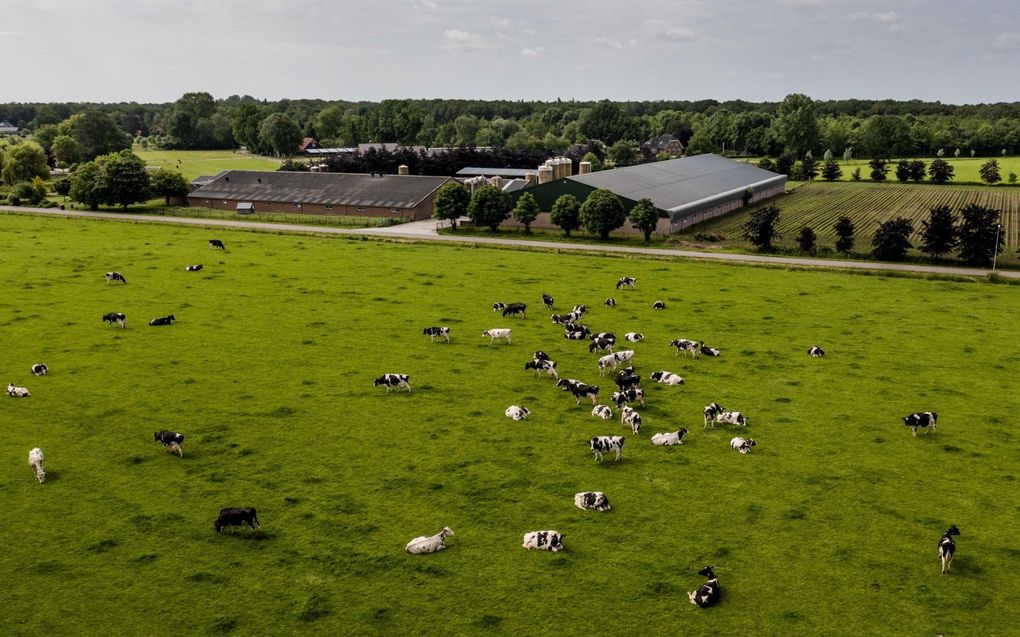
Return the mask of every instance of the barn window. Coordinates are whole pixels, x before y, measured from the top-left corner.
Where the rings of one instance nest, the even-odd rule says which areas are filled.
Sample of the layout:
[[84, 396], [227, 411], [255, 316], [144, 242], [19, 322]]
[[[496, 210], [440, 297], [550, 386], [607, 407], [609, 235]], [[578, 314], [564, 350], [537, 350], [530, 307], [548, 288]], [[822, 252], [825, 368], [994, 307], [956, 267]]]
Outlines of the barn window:
[[364, 207], [358, 207], [357, 210], [359, 212], [365, 212], [366, 210], [366, 208]]
[[333, 206], [331, 205], [326, 205], [325, 208], [325, 210], [333, 210]]

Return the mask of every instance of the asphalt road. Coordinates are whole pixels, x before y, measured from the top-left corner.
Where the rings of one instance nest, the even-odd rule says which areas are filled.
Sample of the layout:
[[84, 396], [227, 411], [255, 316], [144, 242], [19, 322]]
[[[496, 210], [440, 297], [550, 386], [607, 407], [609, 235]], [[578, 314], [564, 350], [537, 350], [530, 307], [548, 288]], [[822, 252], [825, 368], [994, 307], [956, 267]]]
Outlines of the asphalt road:
[[[895, 271], [975, 277], [984, 277], [991, 273], [988, 269], [861, 261], [816, 259], [746, 254], [720, 253], [662, 248], [650, 248], [471, 236], [441, 235], [436, 232], [434, 219], [380, 228], [344, 228], [257, 222], [240, 220], [212, 219], [69, 210], [0, 206], [0, 211], [72, 218], [88, 218], [136, 222], [188, 225], [216, 228], [234, 228], [265, 231], [325, 235], [367, 235], [409, 240], [513, 246], [549, 249], [564, 252], [587, 252], [662, 256], [675, 258], [827, 268], [858, 270]], [[999, 275], [1010, 278], [1020, 278], [1020, 271], [996, 270]]]

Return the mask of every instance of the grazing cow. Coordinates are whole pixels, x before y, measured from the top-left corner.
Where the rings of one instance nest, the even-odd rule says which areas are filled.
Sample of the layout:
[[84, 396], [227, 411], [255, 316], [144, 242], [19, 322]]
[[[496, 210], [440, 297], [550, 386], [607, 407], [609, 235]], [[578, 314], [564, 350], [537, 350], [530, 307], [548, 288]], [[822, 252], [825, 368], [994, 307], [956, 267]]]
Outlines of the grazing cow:
[[650, 373], [649, 378], [653, 381], [669, 385], [684, 385], [684, 379], [677, 374], [664, 370]]
[[701, 608], [708, 608], [719, 602], [721, 590], [718, 581], [714, 573], [712, 566], [709, 565], [698, 571], [698, 574], [709, 578], [707, 582], [694, 591], [688, 593], [689, 597], [691, 603]]
[[642, 424], [642, 419], [639, 413], [631, 407], [627, 406], [622, 408], [621, 413], [621, 424], [625, 426], [630, 426], [635, 436], [638, 435]]
[[564, 329], [568, 332], [576, 332], [581, 333], [585, 337], [591, 334], [590, 330], [586, 325], [578, 323], [572, 321], [564, 324]]
[[111, 312], [103, 315], [102, 320], [108, 323], [108, 326], [112, 326], [116, 322], [122, 329], [126, 327], [126, 318], [125, 314], [117, 312]]
[[38, 482], [42, 484], [45, 480], [44, 461], [43, 453], [40, 448], [34, 448], [29, 452], [28, 459], [28, 463], [34, 470]]
[[651, 441], [652, 444], [658, 446], [674, 446], [683, 445], [683, 438], [689, 431], [685, 428], [681, 428], [675, 432], [658, 433], [652, 436]]
[[577, 508], [589, 510], [606, 511], [612, 509], [608, 499], [603, 492], [583, 492], [575, 494], [574, 503]]
[[756, 442], [752, 439], [745, 439], [741, 437], [734, 437], [730, 442], [731, 448], [738, 451], [742, 454], [748, 454], [753, 446], [756, 446]]
[[704, 420], [704, 425], [706, 429], [710, 423], [714, 425], [717, 416], [725, 411], [723, 407], [717, 403], [713, 402], [703, 408]]
[[423, 329], [423, 335], [430, 335], [430, 342], [435, 342], [436, 338], [444, 339], [448, 344], [450, 341], [450, 328], [442, 326], [434, 326], [432, 327], [427, 327]]
[[507, 345], [511, 344], [511, 328], [497, 328], [483, 331], [482, 335], [490, 337], [490, 345], [497, 339], [505, 340]]
[[554, 301], [553, 297], [548, 294], [544, 293], [543, 292], [542, 297], [543, 304], [549, 309], [552, 309], [554, 305]]
[[172, 325], [175, 320], [176, 320], [175, 316], [171, 314], [166, 316], [153, 318], [149, 323], [150, 326], [161, 326]]
[[702, 343], [686, 339], [676, 339], [670, 342], [670, 346], [676, 348], [676, 352], [675, 355], [679, 355], [682, 351], [685, 355], [690, 352], [692, 358], [696, 358], [700, 351]]
[[223, 242], [218, 239], [210, 239], [208, 242], [210, 249], [220, 249], [225, 251], [225, 246]]
[[564, 338], [571, 340], [586, 340], [586, 334], [582, 331], [574, 331], [566, 330], [564, 334]]
[[590, 439], [588, 443], [595, 456], [596, 462], [602, 462], [604, 454], [614, 451], [616, 455], [616, 462], [621, 459], [623, 445], [625, 441], [625, 437], [621, 436], [598, 436]]
[[634, 350], [624, 350], [601, 357], [598, 361], [597, 365], [600, 371], [600, 375], [603, 375], [605, 371], [615, 369], [616, 366], [633, 358], [634, 354]]
[[523, 406], [511, 405], [505, 411], [505, 415], [515, 421], [520, 421], [526, 419], [530, 414], [530, 410]]
[[9, 383], [7, 387], [7, 392], [9, 396], [15, 398], [19, 398], [30, 397], [30, 393], [28, 389], [24, 387], [15, 386], [13, 383]]
[[606, 307], [614, 307], [618, 304], [617, 303], [616, 299], [612, 297], [609, 297], [605, 299], [604, 304]]
[[642, 333], [626, 333], [624, 338], [628, 341], [636, 343], [644, 340], [644, 337]]
[[409, 383], [409, 374], [399, 374], [387, 373], [374, 380], [374, 386], [384, 385], [388, 394], [391, 388], [397, 388], [398, 390], [402, 387], [407, 389], [408, 393], [411, 393], [411, 387]]
[[503, 310], [507, 307], [507, 304], [500, 302], [495, 302], [492, 307], [494, 313], [495, 312], [499, 312]]
[[658, 300], [653, 303], [652, 308], [654, 310], [662, 310], [666, 308], [664, 301], [660, 300]]
[[553, 551], [558, 551], [564, 549], [562, 542], [564, 535], [554, 530], [548, 530], [546, 531], [536, 531], [525, 534], [523, 538], [523, 548], [528, 549], [537, 549]]
[[620, 408], [630, 403], [638, 403], [644, 406], [643, 400], [644, 396], [644, 392], [639, 388], [634, 387], [615, 392], [611, 396], [611, 400]]
[[550, 360], [549, 355], [545, 352], [540, 350], [533, 353], [533, 360], [538, 360], [545, 361]]
[[937, 420], [937, 413], [931, 412], [923, 412], [919, 413], [915, 413], [903, 418], [904, 425], [910, 427], [912, 431], [912, 435], [916, 437], [916, 432], [918, 428], [927, 428], [926, 434], [936, 430]]
[[445, 538], [454, 535], [453, 530], [448, 527], [444, 527], [438, 534], [431, 536], [418, 536], [406, 544], [405, 549], [408, 553], [415, 554], [426, 554], [436, 552], [445, 549]]
[[114, 271], [112, 272], [106, 272], [105, 276], [107, 283], [119, 281], [126, 284], [126, 280], [124, 276], [118, 272]]
[[625, 391], [634, 388], [636, 389], [640, 382], [640, 376], [635, 374], [620, 373], [614, 378], [614, 382], [621, 391]]
[[193, 265], [188, 265], [184, 268], [187, 272], [191, 272], [202, 271], [203, 269], [203, 265], [201, 264], [195, 264]]
[[722, 411], [715, 415], [715, 423], [736, 425], [743, 426], [747, 426], [747, 421], [746, 416], [742, 415], [739, 411]]
[[569, 386], [569, 390], [575, 398], [575, 403], [579, 404], [581, 399], [586, 397], [590, 399], [593, 405], [597, 403], [599, 387], [597, 386], [581, 383], [579, 384]]
[[621, 289], [622, 287], [635, 288], [636, 286], [636, 279], [633, 277], [621, 277], [618, 281], [616, 285], [616, 289]]
[[706, 356], [713, 357], [720, 357], [722, 354], [720, 350], [712, 347], [707, 346], [702, 343], [700, 347], [700, 353]]
[[596, 417], [600, 418], [604, 420], [610, 420], [613, 416], [611, 408], [607, 405], [596, 405], [592, 411], [592, 415]]
[[576, 379], [566, 378], [557, 380], [556, 387], [561, 387], [565, 391], [570, 391], [570, 388], [575, 386], [585, 384], [581, 381]]
[[595, 337], [593, 337], [588, 350], [593, 353], [596, 350], [612, 352], [612, 348], [614, 345], [614, 341]]
[[526, 319], [526, 304], [520, 303], [510, 303], [502, 311], [502, 317], [516, 316], [520, 315], [520, 317]]
[[938, 544], [938, 555], [941, 561], [941, 573], [944, 574], [949, 571], [954, 556], [956, 544], [952, 536], [957, 536], [961, 533], [954, 523], [941, 537]]
[[40, 363], [32, 365], [31, 370], [32, 374], [37, 376], [46, 375], [48, 372], [48, 367], [43, 363]]
[[164, 453], [168, 450], [172, 453], [176, 453], [183, 459], [183, 451], [181, 446], [184, 440], [184, 435], [179, 433], [166, 430], [161, 430], [154, 433], [154, 440], [160, 442], [164, 447]]
[[825, 357], [825, 351], [821, 347], [813, 346], [808, 350], [808, 354], [812, 357]]
[[261, 528], [260, 524], [258, 520], [255, 508], [224, 508], [220, 512], [215, 524], [215, 528], [217, 532], [222, 533], [223, 528], [243, 525], [247, 524], [253, 532], [257, 528]]
[[555, 324], [560, 324], [569, 323], [571, 320], [571, 314], [555, 314], [555, 313], [551, 315], [551, 321]]
[[574, 305], [572, 309], [572, 313], [574, 313], [580, 316], [584, 314], [587, 310], [586, 306], [582, 304], [577, 304], [579, 305]]
[[556, 369], [556, 362], [546, 359], [537, 359], [537, 358], [525, 363], [524, 370], [526, 371], [530, 369], [535, 371], [536, 375], [543, 372], [558, 379], [558, 373]]
[[592, 333], [590, 337], [593, 340], [597, 339], [612, 342], [610, 343], [615, 344], [617, 340], [615, 333], [609, 332]]

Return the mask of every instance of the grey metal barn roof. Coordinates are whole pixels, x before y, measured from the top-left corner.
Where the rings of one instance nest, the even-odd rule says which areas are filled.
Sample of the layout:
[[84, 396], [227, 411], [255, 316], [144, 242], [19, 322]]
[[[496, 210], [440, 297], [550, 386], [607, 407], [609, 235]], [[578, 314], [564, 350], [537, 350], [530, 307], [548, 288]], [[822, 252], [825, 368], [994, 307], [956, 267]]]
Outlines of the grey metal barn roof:
[[508, 168], [476, 167], [465, 167], [456, 172], [456, 177], [462, 177], [483, 176], [488, 177], [497, 176], [511, 178], [525, 178], [528, 173], [537, 173], [537, 168], [530, 169]]
[[676, 217], [678, 213], [695, 212], [741, 196], [747, 188], [757, 189], [785, 182], [786, 177], [749, 164], [732, 160], [713, 154], [707, 154], [567, 177], [570, 179], [596, 189], [605, 188], [622, 197], [635, 201], [647, 197], [660, 209]]
[[220, 175], [212, 182], [192, 192], [189, 197], [254, 202], [272, 202], [400, 208], [413, 208], [451, 178], [446, 177], [391, 175], [375, 176], [368, 174], [244, 171], [230, 170]]

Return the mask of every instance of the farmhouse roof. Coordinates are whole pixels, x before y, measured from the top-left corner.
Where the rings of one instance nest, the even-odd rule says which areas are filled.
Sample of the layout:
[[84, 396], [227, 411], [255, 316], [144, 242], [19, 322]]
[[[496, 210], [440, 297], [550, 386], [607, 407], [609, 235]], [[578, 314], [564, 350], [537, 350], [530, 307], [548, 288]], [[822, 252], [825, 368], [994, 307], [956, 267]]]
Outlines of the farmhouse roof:
[[456, 172], [456, 177], [461, 177], [484, 176], [488, 177], [497, 176], [511, 178], [524, 178], [529, 173], [536, 173], [537, 169], [504, 168], [484, 167], [465, 167]]
[[755, 190], [784, 182], [786, 177], [749, 164], [732, 160], [713, 154], [706, 154], [572, 176], [567, 178], [596, 189], [604, 188], [633, 201], [648, 197], [660, 210], [674, 213], [700, 208], [737, 197], [748, 188]]
[[10, 134], [17, 133], [19, 129], [8, 121], [4, 120], [0, 122], [0, 133]]
[[413, 208], [451, 178], [408, 175], [380, 175], [339, 173], [271, 172], [231, 170], [217, 176], [215, 180], [193, 192], [190, 197], [252, 202], [308, 203], [313, 204], [400, 208]]

